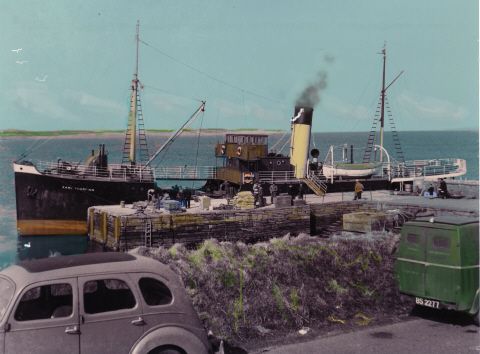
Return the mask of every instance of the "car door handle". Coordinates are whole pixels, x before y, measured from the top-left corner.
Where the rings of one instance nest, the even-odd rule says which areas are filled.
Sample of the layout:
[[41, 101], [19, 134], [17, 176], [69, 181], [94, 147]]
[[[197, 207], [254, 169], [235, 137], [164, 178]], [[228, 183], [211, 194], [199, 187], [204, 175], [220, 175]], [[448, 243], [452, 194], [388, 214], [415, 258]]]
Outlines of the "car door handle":
[[131, 321], [131, 324], [136, 326], [140, 326], [145, 325], [145, 322], [142, 317], [138, 317], [138, 318]]
[[80, 334], [80, 332], [79, 327], [75, 325], [76, 326], [71, 326], [66, 328], [65, 331], [66, 334]]

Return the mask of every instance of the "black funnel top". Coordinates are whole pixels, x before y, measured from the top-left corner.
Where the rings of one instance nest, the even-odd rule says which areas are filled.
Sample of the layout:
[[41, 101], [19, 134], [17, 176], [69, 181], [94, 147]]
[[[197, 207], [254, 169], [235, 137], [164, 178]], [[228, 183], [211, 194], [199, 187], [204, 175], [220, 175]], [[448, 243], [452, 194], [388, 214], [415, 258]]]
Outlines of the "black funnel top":
[[303, 109], [304, 110], [302, 115], [292, 122], [294, 124], [300, 124], [311, 125], [312, 123], [313, 113], [313, 109], [312, 107], [308, 107], [296, 106], [295, 108], [294, 115], [294, 119], [298, 115], [301, 109]]

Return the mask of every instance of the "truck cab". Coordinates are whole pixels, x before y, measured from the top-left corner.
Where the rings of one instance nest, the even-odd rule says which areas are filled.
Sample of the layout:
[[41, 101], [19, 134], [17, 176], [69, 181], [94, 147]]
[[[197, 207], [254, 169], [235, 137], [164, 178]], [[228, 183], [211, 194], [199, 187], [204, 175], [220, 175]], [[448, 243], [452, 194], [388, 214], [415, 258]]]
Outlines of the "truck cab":
[[454, 216], [440, 216], [428, 218], [419, 218], [405, 223], [402, 228], [400, 241], [396, 255], [396, 260], [394, 269], [400, 292], [414, 297], [417, 305], [439, 309], [443, 308], [470, 313], [475, 316], [475, 321], [478, 326], [479, 292], [479, 225], [478, 218]]

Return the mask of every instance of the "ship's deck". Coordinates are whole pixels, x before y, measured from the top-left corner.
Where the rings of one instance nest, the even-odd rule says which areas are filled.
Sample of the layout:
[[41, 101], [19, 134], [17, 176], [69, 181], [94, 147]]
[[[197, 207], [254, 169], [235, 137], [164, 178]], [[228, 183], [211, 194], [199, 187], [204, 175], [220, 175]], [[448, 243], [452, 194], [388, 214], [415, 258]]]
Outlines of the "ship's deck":
[[[106, 168], [100, 168], [78, 164], [73, 164], [59, 160], [58, 162], [37, 161], [32, 163], [17, 163], [13, 166], [16, 172], [21, 172], [14, 166], [23, 166], [38, 174], [60, 176], [64, 178], [74, 178], [131, 181], [135, 180], [145, 182], [151, 182], [157, 180], [171, 180], [202, 181], [212, 179], [217, 179], [218, 166], [162, 166], [154, 168], [140, 165], [132, 166], [117, 164], [111, 164]], [[407, 183], [418, 179], [433, 180], [440, 178], [447, 178], [458, 177], [467, 173], [466, 160], [460, 159], [433, 159], [431, 160], [418, 160], [399, 162], [384, 163], [378, 174], [366, 178], [366, 180], [387, 180], [393, 183]], [[257, 177], [260, 183], [300, 183], [301, 181], [295, 178], [293, 171], [257, 171]], [[328, 178], [324, 176], [320, 170], [314, 174], [320, 179], [332, 183], [339, 182], [339, 178], [333, 176]]]

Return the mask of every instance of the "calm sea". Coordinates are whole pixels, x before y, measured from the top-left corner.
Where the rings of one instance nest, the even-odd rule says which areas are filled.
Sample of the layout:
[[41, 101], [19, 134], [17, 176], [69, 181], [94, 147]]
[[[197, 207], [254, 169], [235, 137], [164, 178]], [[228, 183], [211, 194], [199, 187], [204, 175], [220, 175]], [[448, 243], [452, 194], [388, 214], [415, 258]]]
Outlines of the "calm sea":
[[[86, 237], [41, 237], [19, 238], [16, 232], [16, 223], [14, 179], [11, 163], [26, 151], [32, 151], [28, 158], [32, 160], [55, 161], [59, 158], [74, 162], [83, 162], [92, 149], [97, 149], [100, 143], [106, 144], [110, 162], [118, 162], [121, 158], [121, 153], [123, 146], [123, 137], [98, 137], [85, 138], [16, 138], [0, 139], [0, 269], [20, 259], [46, 257], [58, 254], [71, 254], [84, 252], [87, 248]], [[479, 136], [477, 131], [459, 131], [449, 132], [436, 132], [400, 132], [399, 135], [404, 155], [407, 160], [419, 159], [454, 158], [464, 158], [467, 162], [468, 173], [463, 178], [479, 180]], [[216, 143], [222, 141], [223, 137], [219, 136], [179, 137], [171, 146], [166, 153], [161, 155], [154, 163], [168, 166], [185, 165], [210, 166], [222, 163], [214, 158], [214, 147]], [[324, 158], [330, 145], [341, 145], [346, 143], [354, 145], [355, 161], [361, 161], [368, 136], [367, 133], [315, 133], [312, 142], [320, 151], [320, 157]], [[148, 139], [152, 152], [167, 139], [159, 136]], [[387, 133], [385, 139], [386, 149], [395, 157], [391, 136]], [[275, 134], [269, 137], [269, 145], [273, 146], [283, 135]], [[183, 182], [184, 186], [192, 187], [192, 182]], [[288, 153], [288, 142], [282, 152]], [[281, 142], [277, 147], [277, 152], [283, 146]]]

